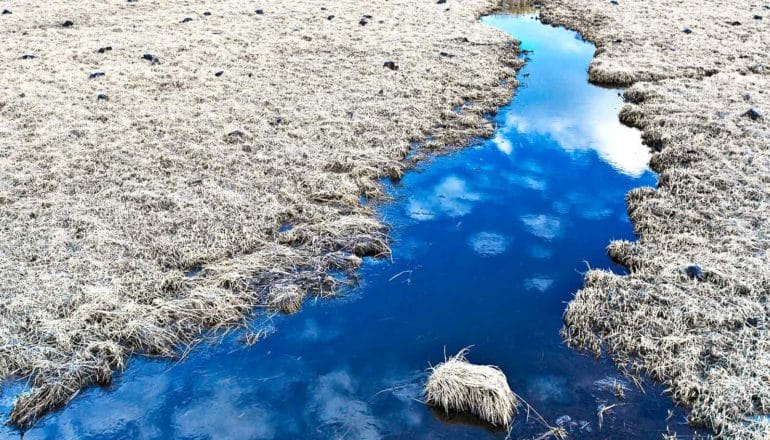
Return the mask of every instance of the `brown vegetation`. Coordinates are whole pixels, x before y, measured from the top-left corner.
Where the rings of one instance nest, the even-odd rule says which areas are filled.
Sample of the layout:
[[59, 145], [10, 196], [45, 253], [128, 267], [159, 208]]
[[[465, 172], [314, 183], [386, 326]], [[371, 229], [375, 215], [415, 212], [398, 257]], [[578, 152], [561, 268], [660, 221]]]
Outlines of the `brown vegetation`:
[[[493, 126], [482, 115], [509, 100], [518, 61], [510, 38], [477, 22], [478, 16], [496, 6], [493, 0], [450, 2], [395, 0], [384, 2], [289, 0], [261, 2], [259, 14], [251, 3], [239, 0], [106, 2], [18, 0], [0, 19], [0, 279], [0, 377], [31, 377], [33, 388], [15, 403], [10, 421], [23, 427], [75, 395], [83, 385], [107, 383], [130, 354], [172, 356], [206, 330], [236, 325], [257, 306], [295, 312], [305, 294], [329, 294], [338, 281], [327, 274], [330, 269], [352, 271], [364, 256], [388, 255], [385, 229], [361, 198], [382, 199], [379, 178], [400, 176], [409, 164], [403, 160], [413, 144], [432, 136], [431, 146], [460, 146], [473, 136], [490, 134]], [[452, 108], [469, 101], [458, 114]]]
[[640, 128], [648, 145], [655, 150], [650, 166], [660, 175], [658, 187], [633, 190], [628, 196], [628, 210], [639, 238], [637, 242], [613, 242], [607, 250], [614, 259], [630, 269], [631, 275], [622, 277], [601, 271], [588, 272], [585, 286], [566, 309], [564, 335], [568, 343], [600, 353], [605, 350], [627, 373], [646, 373], [665, 384], [676, 403], [692, 407], [691, 424], [708, 426], [725, 438], [770, 438], [770, 305], [770, 155], [770, 71], [767, 67], [770, 43], [770, 8], [748, 1], [651, 0], [610, 2], [591, 0], [549, 0], [543, 13], [546, 21], [575, 28], [597, 44], [596, 58], [589, 69], [591, 81], [615, 85], [632, 85], [625, 93], [628, 103], [619, 116], [626, 124]]

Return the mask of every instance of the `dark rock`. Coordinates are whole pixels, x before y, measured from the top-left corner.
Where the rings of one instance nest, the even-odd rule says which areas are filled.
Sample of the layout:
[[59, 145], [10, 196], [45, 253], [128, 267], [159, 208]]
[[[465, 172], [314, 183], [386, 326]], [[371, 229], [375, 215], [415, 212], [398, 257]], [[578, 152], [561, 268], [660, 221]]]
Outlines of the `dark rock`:
[[373, 18], [373, 17], [374, 16], [366, 14], [368, 15], [363, 15], [362, 18], [365, 19], [369, 20]]
[[159, 59], [155, 56], [151, 54], [147, 53], [145, 53], [142, 57], [142, 59], [149, 61], [153, 63], [158, 63], [159, 61]]
[[136, 3], [139, 1], [137, 0], [127, 0], [128, 3]]
[[193, 19], [189, 17], [184, 18], [181, 22], [182, 23], [187, 23], [193, 21]]
[[390, 61], [386, 61], [385, 63], [384, 61], [383, 67], [387, 68], [394, 71], [399, 69], [399, 66], [394, 63], [396, 62]]
[[105, 46], [107, 47], [102, 47], [97, 50], [98, 53], [102, 54], [107, 52], [108, 51], [112, 51], [112, 47], [110, 46]]
[[1, 14], [4, 15], [9, 15], [13, 13], [10, 10], [6, 9], [4, 9]]
[[759, 120], [763, 118], [762, 114], [757, 110], [753, 108], [750, 108], [749, 110], [742, 114], [743, 117], [747, 117], [754, 121], [755, 121]]
[[757, 327], [760, 319], [753, 317], [746, 319], [746, 325], [750, 327]]
[[447, 3], [447, 0], [437, 0], [437, 4], [443, 4]]
[[217, 71], [215, 74], [216, 77], [221, 77], [224, 73], [224, 71]]
[[727, 23], [733, 26], [740, 26], [741, 24], [741, 22], [737, 21], [731, 21], [733, 22], [729, 22]]
[[685, 269], [687, 276], [692, 279], [699, 281], [704, 281], [704, 274], [702, 269], [700, 265], [694, 264], [689, 264]]
[[28, 60], [35, 59], [36, 57], [35, 55], [31, 54], [25, 54], [21, 56], [22, 61], [23, 60]]
[[368, 24], [368, 21], [366, 19], [362, 19], [359, 21], [359, 25], [364, 26], [367, 24]]
[[211, 12], [207, 11], [202, 14], [205, 16], [211, 16]]
[[109, 100], [109, 99], [108, 95], [104, 94], [98, 94], [97, 96], [97, 100], [101, 100], [105, 101]]
[[614, 5], [619, 5], [619, 1], [617, 0], [611, 0], [610, 3]]
[[304, 36], [301, 38], [305, 41], [312, 41], [312, 37], [308, 36]]
[[754, 14], [753, 19], [758, 20], [762, 20], [763, 18], [763, 16], [759, 15], [755, 15]]
[[335, 16], [333, 15], [329, 15], [328, 17], [327, 15], [327, 20], [331, 20], [335, 18]]
[[66, 28], [74, 26], [74, 22], [70, 20], [65, 20], [61, 25], [61, 26]]
[[263, 15], [264, 13], [264, 11], [262, 9], [258, 9], [254, 12], [258, 15]]
[[100, 71], [96, 71], [98, 72], [94, 72], [89, 75], [89, 79], [94, 79], [100, 77], [105, 76], [105, 73]]
[[445, 52], [440, 52], [440, 56], [450, 58], [454, 58], [456, 55]]
[[684, 28], [682, 32], [684, 32], [686, 34], [692, 34], [693, 32], [693, 30], [689, 28]]

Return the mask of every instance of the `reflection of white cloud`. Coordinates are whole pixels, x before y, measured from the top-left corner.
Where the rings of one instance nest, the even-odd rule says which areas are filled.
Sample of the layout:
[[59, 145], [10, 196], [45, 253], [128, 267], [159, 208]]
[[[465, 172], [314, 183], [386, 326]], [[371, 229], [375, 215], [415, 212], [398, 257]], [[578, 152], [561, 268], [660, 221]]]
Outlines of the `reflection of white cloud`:
[[539, 215], [526, 215], [521, 218], [522, 221], [525, 225], [530, 233], [538, 237], [549, 240], [556, 238], [561, 232], [561, 224], [559, 220], [555, 218], [541, 214]]
[[480, 256], [494, 256], [504, 253], [508, 247], [509, 241], [506, 237], [496, 233], [486, 232], [482, 232], [473, 235], [469, 238], [468, 242], [472, 249]]
[[595, 150], [601, 158], [623, 173], [635, 177], [642, 175], [647, 168], [650, 153], [642, 144], [640, 131], [619, 124], [615, 111], [616, 97], [597, 94], [589, 100], [580, 100], [574, 104], [578, 105], [579, 109], [566, 105], [561, 107], [545, 106], [533, 106], [525, 117], [511, 112], [507, 118], [506, 123], [514, 127], [521, 133], [547, 135], [568, 151]]
[[452, 217], [460, 217], [466, 215], [471, 212], [473, 203], [481, 199], [480, 194], [470, 191], [467, 185], [466, 181], [456, 176], [448, 176], [439, 183], [439, 184], [426, 194], [420, 194], [410, 199], [407, 206], [407, 215], [411, 218], [420, 221], [431, 220], [441, 215]]
[[521, 175], [509, 174], [505, 176], [507, 181], [513, 184], [537, 191], [541, 191], [545, 189], [546, 185], [544, 181], [531, 176], [525, 175]]
[[528, 279], [524, 281], [524, 285], [527, 290], [536, 290], [542, 292], [544, 292], [549, 289], [554, 282], [554, 280], [550, 278], [540, 276], [542, 277], [535, 277]]
[[304, 341], [310, 341], [312, 342], [330, 340], [337, 336], [339, 332], [333, 329], [322, 329], [314, 319], [307, 319], [305, 323], [304, 327], [299, 335], [299, 338]]
[[224, 438], [240, 439], [253, 438], [271, 438], [275, 436], [275, 429], [270, 420], [269, 413], [257, 404], [245, 405], [239, 401], [240, 389], [237, 383], [233, 385], [224, 380], [219, 383], [213, 384], [209, 397], [179, 411], [175, 414], [174, 421], [177, 434], [182, 437], [207, 438], [211, 439]]
[[497, 131], [493, 138], [492, 137], [492, 142], [495, 144], [499, 151], [500, 151], [507, 155], [510, 155], [513, 149], [513, 147], [511, 143], [506, 137], [502, 135], [500, 131]]
[[106, 391], [87, 390], [93, 395], [74, 401], [59, 414], [36, 426], [27, 433], [24, 438], [33, 439], [41, 438], [76, 439], [87, 437], [112, 437], [127, 426], [133, 426], [136, 437], [143, 438], [157, 438], [161, 437], [158, 427], [147, 421], [146, 415], [165, 403], [165, 398], [169, 385], [169, 378], [162, 374], [134, 377], [121, 382], [119, 386], [119, 398], [105, 396]]
[[339, 370], [319, 377], [317, 384], [312, 390], [312, 406], [318, 418], [323, 424], [323, 428], [332, 430], [335, 438], [344, 437], [367, 440], [381, 438], [380, 429], [376, 419], [371, 413], [368, 405], [364, 402], [355, 398], [357, 390], [357, 384], [351, 376], [345, 370]]

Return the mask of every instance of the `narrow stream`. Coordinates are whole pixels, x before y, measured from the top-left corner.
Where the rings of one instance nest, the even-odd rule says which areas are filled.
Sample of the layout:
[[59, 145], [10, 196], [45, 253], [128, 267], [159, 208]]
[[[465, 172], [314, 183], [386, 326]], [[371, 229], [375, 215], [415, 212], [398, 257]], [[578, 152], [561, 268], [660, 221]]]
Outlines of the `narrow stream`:
[[[622, 104], [618, 91], [588, 85], [585, 72], [595, 49], [573, 32], [543, 25], [533, 15], [517, 16], [497, 15], [484, 18], [484, 23], [515, 35], [530, 52], [515, 99], [493, 118], [499, 128], [493, 138], [453, 154], [437, 157], [423, 164], [389, 189], [397, 201], [381, 207], [381, 215], [392, 227], [393, 261], [367, 260], [361, 272], [361, 285], [334, 300], [309, 302], [300, 313], [270, 321], [276, 333], [251, 347], [245, 347], [238, 334], [230, 334], [219, 344], [198, 348], [182, 363], [135, 358], [109, 389], [88, 388], [64, 409], [49, 416], [26, 433], [25, 438], [319, 438], [375, 439], [380, 438], [504, 438], [506, 433], [492, 433], [481, 427], [442, 421], [418, 401], [427, 366], [469, 345], [471, 362], [498, 364], [507, 375], [511, 387], [553, 424], [564, 426], [576, 438], [658, 438], [668, 428], [682, 435], [692, 434], [681, 410], [674, 408], [661, 389], [646, 382], [643, 393], [622, 378], [611, 364], [564, 347], [559, 335], [565, 304], [580, 287], [587, 266], [622, 271], [605, 256], [604, 249], [611, 239], [634, 239], [623, 197], [632, 187], [655, 185], [655, 177], [646, 167], [649, 156], [636, 131], [619, 124], [617, 114]], [[513, 438], [538, 435], [546, 429], [520, 413], [513, 429]], [[0, 415], [6, 417], [18, 386], [4, 389]], [[18, 432], [3, 426], [0, 437], [18, 437]], [[604, 414], [600, 432], [599, 408], [618, 404]], [[623, 400], [617, 397], [619, 387], [625, 387]]]

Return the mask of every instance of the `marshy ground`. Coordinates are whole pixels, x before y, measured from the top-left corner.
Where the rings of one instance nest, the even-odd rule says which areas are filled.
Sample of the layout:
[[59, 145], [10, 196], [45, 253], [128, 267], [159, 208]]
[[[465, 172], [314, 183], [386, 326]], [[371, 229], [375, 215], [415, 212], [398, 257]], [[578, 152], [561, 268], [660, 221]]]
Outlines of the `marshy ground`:
[[727, 438], [770, 438], [770, 310], [767, 305], [770, 288], [770, 137], [770, 4], [752, 1], [710, 2], [687, 0], [620, 1], [556, 0], [545, 3], [544, 20], [576, 29], [599, 46], [588, 74], [593, 82], [631, 87], [624, 93], [629, 104], [620, 112], [623, 123], [640, 128], [647, 144], [656, 151], [650, 166], [660, 175], [657, 189], [636, 189], [628, 195], [629, 212], [639, 240], [613, 243], [609, 247], [610, 256], [630, 269], [630, 276], [620, 277], [603, 272], [588, 273], [586, 288], [579, 292], [565, 314], [565, 337], [569, 343], [598, 352], [606, 351], [626, 371], [648, 373], [666, 385], [677, 402], [692, 408], [691, 423], [711, 427]]
[[[391, 1], [372, 4], [350, 1], [189, 2], [140, 0], [101, 3], [16, 1], [3, 4], [0, 22], [0, 274], [0, 377], [31, 377], [31, 391], [16, 402], [10, 420], [23, 427], [72, 397], [86, 384], [107, 384], [132, 354], [170, 356], [205, 330], [238, 324], [257, 307], [294, 311], [306, 293], [329, 295], [338, 281], [329, 270], [354, 271], [363, 257], [389, 255], [386, 231], [367, 200], [382, 200], [381, 177], [399, 177], [417, 156], [403, 160], [417, 142], [429, 152], [463, 145], [473, 137], [493, 134], [494, 126], [483, 116], [509, 100], [519, 62], [510, 37], [477, 23], [480, 15], [497, 7], [495, 1]], [[593, 82], [628, 87], [622, 121], [642, 130], [644, 141], [655, 151], [650, 164], [660, 176], [657, 188], [631, 191], [628, 210], [640, 240], [612, 243], [609, 254], [631, 271], [628, 277], [593, 270], [565, 314], [564, 338], [576, 346], [609, 353], [624, 371], [648, 373], [666, 385], [677, 402], [693, 408], [690, 419], [728, 437], [767, 438], [770, 403], [768, 305], [770, 134], [768, 84], [770, 5], [752, 2], [548, 0], [543, 19], [579, 30], [599, 47], [588, 74]], [[509, 248], [506, 238], [484, 230], [468, 242], [485, 252]], [[552, 236], [562, 224], [534, 212], [521, 225]], [[554, 286], [553, 276], [532, 276], [529, 285], [534, 292]], [[331, 375], [329, 388], [346, 387]], [[478, 201], [461, 199], [450, 209]]]

